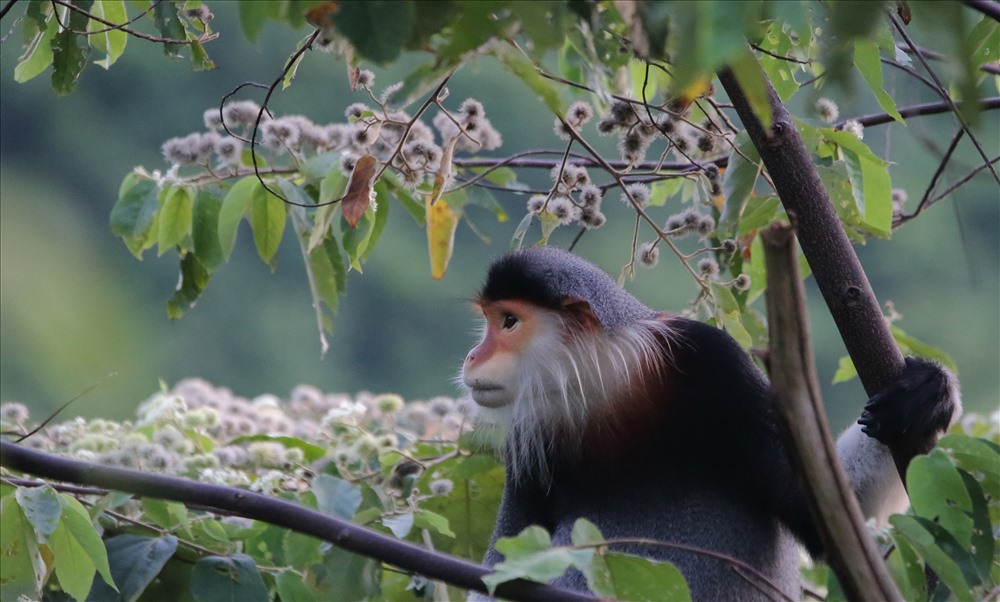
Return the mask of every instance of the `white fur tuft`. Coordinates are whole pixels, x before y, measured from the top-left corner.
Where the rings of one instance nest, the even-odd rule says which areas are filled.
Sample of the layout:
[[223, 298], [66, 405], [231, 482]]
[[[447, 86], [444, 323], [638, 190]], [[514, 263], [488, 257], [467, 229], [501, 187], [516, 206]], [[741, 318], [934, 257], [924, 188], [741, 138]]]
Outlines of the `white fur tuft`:
[[661, 373], [664, 368], [664, 340], [669, 344], [672, 332], [669, 326], [658, 320], [642, 320], [610, 332], [575, 335], [568, 344], [565, 333], [571, 328], [560, 314], [553, 311], [543, 311], [533, 340], [521, 357], [518, 368], [519, 376], [514, 402], [502, 408], [479, 408], [476, 421], [487, 426], [487, 431], [506, 426], [505, 444], [508, 474], [516, 481], [530, 476], [546, 483], [550, 475], [550, 455], [557, 449], [561, 459], [579, 457], [585, 443], [580, 438], [566, 435], [582, 433], [589, 417], [625, 395], [633, 378]]

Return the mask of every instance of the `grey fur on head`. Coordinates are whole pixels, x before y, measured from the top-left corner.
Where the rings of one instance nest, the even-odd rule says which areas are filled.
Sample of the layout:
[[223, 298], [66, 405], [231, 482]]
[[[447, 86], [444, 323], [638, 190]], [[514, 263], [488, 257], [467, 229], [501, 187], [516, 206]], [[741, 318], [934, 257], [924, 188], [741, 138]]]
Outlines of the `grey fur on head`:
[[657, 314], [623, 289], [605, 272], [593, 264], [565, 250], [551, 247], [533, 247], [509, 253], [494, 261], [488, 272], [487, 280], [479, 296], [479, 300], [488, 302], [509, 299], [519, 299], [557, 310], [568, 297], [587, 301], [604, 330], [611, 330], [641, 320], [652, 319]]

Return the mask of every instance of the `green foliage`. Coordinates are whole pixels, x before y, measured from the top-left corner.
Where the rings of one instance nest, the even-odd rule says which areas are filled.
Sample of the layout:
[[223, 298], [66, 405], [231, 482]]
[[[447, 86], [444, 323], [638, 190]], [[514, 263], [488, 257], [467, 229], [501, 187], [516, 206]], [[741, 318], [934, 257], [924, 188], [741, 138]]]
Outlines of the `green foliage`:
[[[640, 3], [273, 0], [239, 3], [244, 35], [255, 41], [268, 21], [320, 29], [314, 45], [344, 55], [361, 106], [333, 106], [334, 121], [321, 125], [235, 100], [222, 108], [229, 132], [207, 114], [206, 130], [163, 144], [167, 170], [138, 168], [123, 179], [109, 226], [137, 259], [156, 245], [158, 257], [176, 251], [181, 281], [166, 303], [169, 318], [181, 318], [203, 294], [217, 270], [231, 259], [245, 221], [260, 259], [275, 270], [280, 244], [294, 239], [301, 250], [323, 348], [351, 269], [360, 273], [377, 247], [396, 202], [426, 232], [431, 275], [441, 278], [455, 249], [455, 232], [474, 206], [503, 222], [519, 212], [497, 203], [490, 186], [524, 194], [518, 170], [496, 156], [490, 169], [475, 161], [501, 146], [501, 137], [482, 113], [496, 105], [449, 101], [445, 80], [478, 57], [491, 57], [573, 131], [557, 128], [563, 159], [512, 229], [511, 246], [549, 241], [562, 228], [595, 229], [605, 222], [599, 203], [584, 203], [586, 187], [598, 184], [601, 196], [633, 184], [650, 186], [646, 203], [625, 197], [637, 220], [626, 277], [637, 263], [652, 266], [667, 246], [693, 278], [692, 312], [730, 332], [745, 349], [767, 344], [763, 318], [750, 306], [764, 290], [765, 274], [757, 231], [786, 217], [755, 149], [718, 106], [711, 83], [716, 72], [731, 68], [760, 121], [769, 124], [768, 79], [782, 100], [792, 100], [807, 81], [847, 82], [853, 66], [884, 112], [902, 122], [882, 72], [883, 57], [905, 61], [883, 16], [897, 6], [886, 2], [644, 2]], [[446, 553], [479, 560], [486, 547], [503, 487], [503, 466], [459, 441], [465, 419], [451, 402], [409, 410], [382, 411], [375, 402], [306, 395], [283, 410], [260, 397], [252, 403], [214, 391], [176, 391], [151, 398], [134, 424], [98, 422], [56, 425], [35, 438], [48, 448], [77, 457], [265, 491]], [[303, 535], [147, 498], [140, 502], [115, 494], [77, 498], [53, 489], [3, 486], [0, 492], [0, 598], [36, 597], [49, 585], [76, 599], [155, 597], [159, 586], [198, 600], [398, 598], [413, 595], [439, 599], [448, 593]], [[954, 434], [910, 466], [911, 515], [893, 517], [891, 565], [907, 599], [978, 598], [998, 585], [993, 532], [1000, 517], [997, 442]], [[21, 84], [52, 68], [52, 88], [60, 95], [72, 93], [94, 50], [107, 70], [124, 56], [128, 40], [143, 23], [172, 60], [189, 53], [195, 71], [215, 67], [205, 48], [215, 37], [201, 3], [166, 0], [140, 16], [137, 2], [26, 2], [19, 34], [25, 47], [12, 76]], [[537, 526], [497, 545], [507, 558], [486, 581], [491, 588], [511, 578], [550, 580], [572, 567], [582, 571], [595, 594], [616, 599], [686, 599], [691, 595], [675, 567], [613, 552], [594, 526], [582, 521], [574, 527], [572, 545], [555, 546]], [[820, 114], [825, 125], [795, 121], [847, 233], [856, 242], [892, 233], [893, 207], [889, 165], [862, 140], [861, 129]], [[983, 65], [998, 60], [1000, 27], [987, 17], [974, 24], [959, 3], [915, 3], [906, 10], [945, 45], [945, 76], [970, 123], [977, 120]], [[375, 157], [375, 176], [354, 217], [345, 218], [341, 203], [359, 157]], [[376, 88], [365, 63], [391, 63], [413, 48], [425, 51], [395, 86]], [[901, 350], [949, 361], [944, 353], [892, 326]], [[620, 158], [612, 168], [589, 145], [599, 132], [617, 138]], [[289, 88], [302, 65], [320, 53], [299, 53], [273, 81]], [[583, 147], [602, 168], [599, 182], [574, 155]], [[597, 128], [577, 112], [584, 97], [597, 108]], [[926, 593], [925, 565], [941, 578], [940, 590]], [[845, 360], [834, 380], [851, 378], [854, 366]], [[243, 145], [255, 133], [253, 153]], [[640, 246], [639, 233], [655, 240]]]
[[[156, 394], [140, 406], [134, 422], [78, 421], [50, 425], [29, 439], [32, 445], [81, 459], [240, 487], [283, 497], [332, 516], [357, 522], [414, 543], [434, 542], [435, 549], [479, 561], [492, 532], [503, 483], [503, 469], [493, 457], [459, 443], [459, 436], [469, 430], [462, 406], [448, 397], [406, 404], [397, 395], [328, 395], [308, 386], [298, 387], [287, 402], [265, 394], [250, 401], [193, 379]], [[45, 586], [57, 587], [75, 599], [150, 599], [158, 587], [189, 594], [194, 600], [311, 599], [315, 600], [381, 598], [382, 584], [388, 575], [377, 561], [347, 553], [312, 537], [241, 518], [219, 516], [173, 502], [114, 493], [60, 494], [57, 487], [3, 487], [0, 491], [0, 549], [4, 554], [1, 600], [35, 596]]]

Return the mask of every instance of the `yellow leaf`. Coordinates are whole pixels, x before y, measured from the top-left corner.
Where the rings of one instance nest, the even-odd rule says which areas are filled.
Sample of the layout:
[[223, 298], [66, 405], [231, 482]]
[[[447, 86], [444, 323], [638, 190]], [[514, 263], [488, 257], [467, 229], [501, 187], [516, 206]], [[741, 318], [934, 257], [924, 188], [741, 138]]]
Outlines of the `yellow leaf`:
[[458, 216], [448, 204], [446, 200], [442, 198], [431, 204], [428, 197], [427, 220], [427, 228], [432, 277], [440, 280], [444, 275], [453, 252], [454, 238], [458, 222]]

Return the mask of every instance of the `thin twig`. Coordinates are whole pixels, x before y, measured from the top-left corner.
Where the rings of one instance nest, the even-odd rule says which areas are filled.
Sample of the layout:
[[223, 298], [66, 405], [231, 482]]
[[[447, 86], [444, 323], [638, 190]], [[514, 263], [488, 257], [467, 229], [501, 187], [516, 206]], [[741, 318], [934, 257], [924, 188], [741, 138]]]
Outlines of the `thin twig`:
[[920, 53], [915, 50], [915, 45], [895, 16], [891, 12], [886, 14], [893, 25], [910, 48], [914, 49], [914, 53], [932, 79], [937, 84], [939, 92], [949, 105], [956, 118], [961, 125], [992, 173], [994, 178], [999, 185], [1000, 183], [1000, 176], [990, 162], [989, 158], [985, 151], [969, 127], [949, 93], [927, 61]]

